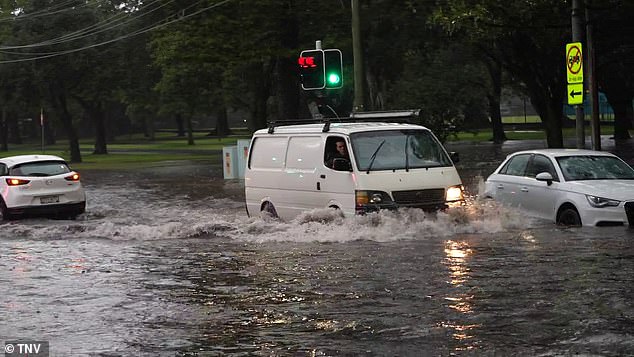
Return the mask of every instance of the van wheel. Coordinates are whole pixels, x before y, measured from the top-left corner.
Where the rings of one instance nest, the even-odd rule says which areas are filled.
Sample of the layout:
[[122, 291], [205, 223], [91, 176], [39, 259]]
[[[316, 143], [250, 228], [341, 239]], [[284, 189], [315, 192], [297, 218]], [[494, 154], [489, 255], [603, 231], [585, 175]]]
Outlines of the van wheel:
[[329, 206], [329, 210], [330, 209], [334, 210], [336, 214], [340, 216], [342, 218], [344, 217], [344, 213], [343, 212], [340, 208], [340, 207], [332, 205], [333, 206]]
[[279, 218], [277, 213], [273, 204], [267, 201], [262, 206], [260, 214], [261, 218], [265, 220], [268, 219], [275, 219]]
[[570, 206], [562, 209], [559, 213], [557, 220], [557, 225], [580, 227], [582, 224], [578, 211], [574, 207]]

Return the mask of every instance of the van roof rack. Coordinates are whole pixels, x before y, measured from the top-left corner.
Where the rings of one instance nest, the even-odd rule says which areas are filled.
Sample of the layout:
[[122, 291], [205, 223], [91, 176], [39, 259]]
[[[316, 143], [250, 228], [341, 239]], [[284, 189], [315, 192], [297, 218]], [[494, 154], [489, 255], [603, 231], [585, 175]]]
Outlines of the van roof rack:
[[333, 121], [340, 122], [378, 121], [385, 122], [409, 123], [411, 119], [417, 119], [420, 115], [420, 109], [413, 109], [409, 110], [374, 111], [368, 112], [351, 112], [348, 118], [324, 118], [302, 119], [280, 120], [268, 121], [268, 133], [273, 134], [276, 126], [280, 126], [306, 124], [323, 123], [324, 125], [322, 132], [328, 132], [330, 129], [330, 125]]
[[360, 112], [354, 112], [350, 113], [350, 118], [354, 120], [362, 120], [366, 121], [377, 120], [391, 122], [399, 122], [408, 121], [408, 119], [417, 119], [420, 114], [421, 109], [413, 109], [409, 110], [400, 110], [382, 111]]

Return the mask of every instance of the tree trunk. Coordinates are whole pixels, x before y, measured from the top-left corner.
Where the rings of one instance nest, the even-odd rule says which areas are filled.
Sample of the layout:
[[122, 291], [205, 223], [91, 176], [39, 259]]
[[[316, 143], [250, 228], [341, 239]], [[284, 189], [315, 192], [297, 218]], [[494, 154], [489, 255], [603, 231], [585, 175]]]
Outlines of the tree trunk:
[[295, 62], [289, 58], [279, 58], [277, 62], [277, 74], [279, 79], [277, 85], [278, 119], [297, 119], [299, 110], [299, 85], [297, 71], [297, 66]]
[[501, 65], [495, 61], [490, 59], [485, 62], [490, 76], [492, 85], [491, 90], [487, 94], [489, 114], [491, 119], [491, 123], [493, 135], [493, 142], [496, 144], [500, 144], [507, 140], [502, 123], [502, 118], [500, 110], [500, 106], [502, 87], [502, 72]]
[[228, 124], [228, 120], [227, 111], [225, 105], [218, 105], [217, 116], [216, 127], [215, 132], [218, 137], [224, 137], [228, 136], [231, 132]]
[[155, 132], [154, 121], [152, 116], [148, 116], [143, 119], [145, 130], [145, 134], [151, 142], [155, 140]]
[[8, 141], [13, 144], [22, 144], [22, 139], [20, 131], [17, 116], [12, 112], [8, 112], [8, 116], [6, 122], [8, 134]]
[[251, 132], [267, 127], [267, 116], [268, 118], [267, 103], [271, 93], [271, 71], [272, 63], [260, 63], [248, 69], [248, 72], [252, 74], [253, 81], [251, 82], [254, 95], [253, 105], [251, 108], [251, 116], [247, 120], [247, 126]]
[[181, 115], [177, 114], [173, 116], [176, 122], [177, 128], [177, 136], [180, 137], [184, 137], [185, 135], [185, 130], [184, 121]]
[[548, 148], [563, 148], [562, 122], [563, 110], [562, 102], [561, 98], [555, 99], [545, 94], [538, 92], [531, 92], [531, 101], [541, 119], [545, 131]]
[[94, 107], [94, 113], [92, 113], [93, 120], [95, 125], [95, 144], [93, 154], [98, 154], [100, 155], [109, 153], [107, 151], [106, 133], [105, 118], [102, 103], [98, 102]]
[[78, 163], [82, 162], [80, 148], [76, 131], [73, 125], [71, 113], [68, 110], [66, 96], [63, 92], [58, 92], [51, 86], [49, 89], [51, 97], [51, 101], [52, 105], [64, 127], [69, 141], [70, 159], [70, 163]]
[[0, 119], [0, 151], [8, 151], [8, 138], [7, 117], [7, 111], [5, 107], [3, 107], [2, 110], [2, 116]]
[[95, 130], [95, 141], [93, 153], [98, 155], [107, 154], [106, 130], [105, 123], [105, 116], [102, 102], [98, 100], [94, 101], [88, 101], [75, 95], [74, 97], [80, 104], [93, 122]]
[[629, 129], [631, 128], [632, 116], [631, 118], [632, 110], [632, 97], [626, 98], [622, 98], [615, 99], [611, 95], [609, 102], [613, 109], [614, 113], [614, 140], [621, 140], [628, 139], [631, 137], [629, 133]]
[[186, 121], [187, 137], [188, 141], [188, 145], [195, 145], [193, 134], [193, 128], [192, 119], [192, 115], [188, 115]]
[[56, 142], [55, 134], [53, 126], [51, 120], [51, 116], [47, 114], [45, 114], [44, 121], [44, 128], [45, 144], [48, 145], [54, 145]]

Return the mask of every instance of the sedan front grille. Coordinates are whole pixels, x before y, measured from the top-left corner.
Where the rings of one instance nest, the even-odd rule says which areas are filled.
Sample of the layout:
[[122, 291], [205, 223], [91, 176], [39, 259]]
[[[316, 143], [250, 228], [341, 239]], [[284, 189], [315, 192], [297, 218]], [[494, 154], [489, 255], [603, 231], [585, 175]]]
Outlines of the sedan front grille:
[[392, 194], [394, 200], [397, 204], [407, 206], [431, 206], [440, 205], [445, 203], [445, 188], [439, 188], [437, 189], [415, 190], [397, 191], [393, 191]]

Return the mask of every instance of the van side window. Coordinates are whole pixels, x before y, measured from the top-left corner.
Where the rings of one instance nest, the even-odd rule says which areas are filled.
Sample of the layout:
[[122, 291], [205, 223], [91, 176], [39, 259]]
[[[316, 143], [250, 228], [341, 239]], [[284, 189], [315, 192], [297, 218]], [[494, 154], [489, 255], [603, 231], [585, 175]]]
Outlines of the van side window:
[[324, 156], [324, 165], [330, 168], [333, 168], [333, 163], [335, 159], [343, 159], [350, 162], [348, 147], [346, 142], [344, 138], [339, 136], [331, 136], [327, 138], [325, 147]]
[[286, 156], [286, 152], [288, 140], [288, 137], [259, 137], [254, 140], [250, 158], [249, 167], [257, 169], [277, 169], [281, 170], [284, 166]]
[[320, 150], [322, 137], [318, 136], [309, 137], [311, 136], [299, 136], [297, 137], [291, 137], [288, 146], [286, 168], [288, 169], [303, 170], [315, 170], [320, 164], [319, 156], [314, 154]]
[[4, 164], [0, 164], [0, 176], [4, 176], [8, 175], [8, 169], [6, 165]]

